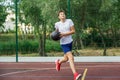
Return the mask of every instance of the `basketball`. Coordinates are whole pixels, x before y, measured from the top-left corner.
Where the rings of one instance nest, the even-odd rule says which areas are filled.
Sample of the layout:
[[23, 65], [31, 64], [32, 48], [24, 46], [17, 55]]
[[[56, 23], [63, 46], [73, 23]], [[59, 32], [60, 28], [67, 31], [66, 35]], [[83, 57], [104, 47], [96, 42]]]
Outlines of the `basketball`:
[[60, 39], [60, 32], [57, 31], [53, 31], [51, 34], [51, 38], [55, 41], [61, 40]]

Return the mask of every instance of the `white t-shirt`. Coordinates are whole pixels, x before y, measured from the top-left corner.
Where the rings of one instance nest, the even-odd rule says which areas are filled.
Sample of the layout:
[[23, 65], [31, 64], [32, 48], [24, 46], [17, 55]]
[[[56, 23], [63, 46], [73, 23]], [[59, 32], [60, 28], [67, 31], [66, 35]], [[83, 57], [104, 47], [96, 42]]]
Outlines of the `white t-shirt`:
[[[71, 28], [74, 24], [72, 20], [70, 19], [66, 19], [65, 22], [61, 22], [61, 21], [55, 23], [55, 27], [59, 32], [64, 33], [71, 31], [70, 30], [70, 26]], [[65, 36], [60, 39], [60, 44], [62, 45], [63, 44], [67, 44], [72, 42], [73, 41], [72, 36], [73, 35], [67, 35], [69, 36]]]

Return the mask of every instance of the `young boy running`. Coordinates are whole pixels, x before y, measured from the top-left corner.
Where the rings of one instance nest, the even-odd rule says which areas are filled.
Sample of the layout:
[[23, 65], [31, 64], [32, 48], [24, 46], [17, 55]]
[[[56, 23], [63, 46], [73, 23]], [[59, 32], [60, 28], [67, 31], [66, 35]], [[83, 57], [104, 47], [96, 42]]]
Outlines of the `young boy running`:
[[59, 71], [60, 71], [60, 67], [62, 63], [67, 62], [69, 60], [70, 67], [72, 71], [74, 76], [74, 80], [79, 80], [80, 79], [82, 75], [77, 73], [76, 69], [75, 68], [74, 62], [74, 58], [71, 51], [72, 49], [72, 41], [73, 43], [72, 34], [74, 34], [75, 33], [74, 24], [72, 20], [70, 19], [66, 19], [66, 16], [64, 11], [62, 10], [61, 9], [58, 13], [58, 17], [60, 21], [55, 23], [55, 27], [57, 31], [59, 31], [61, 35], [60, 34], [61, 39], [60, 40], [60, 44], [64, 52], [64, 56], [63, 59], [59, 60], [59, 58], [56, 62], [56, 70]]

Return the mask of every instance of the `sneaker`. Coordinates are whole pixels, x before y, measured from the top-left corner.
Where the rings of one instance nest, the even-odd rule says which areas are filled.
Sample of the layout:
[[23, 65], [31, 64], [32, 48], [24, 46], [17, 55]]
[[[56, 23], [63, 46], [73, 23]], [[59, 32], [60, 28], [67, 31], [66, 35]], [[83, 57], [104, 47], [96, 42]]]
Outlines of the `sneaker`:
[[59, 63], [59, 59], [55, 62], [56, 66], [56, 70], [59, 71], [60, 71], [60, 68], [61, 64]]
[[80, 80], [82, 76], [82, 74], [75, 73], [74, 76], [74, 80]]

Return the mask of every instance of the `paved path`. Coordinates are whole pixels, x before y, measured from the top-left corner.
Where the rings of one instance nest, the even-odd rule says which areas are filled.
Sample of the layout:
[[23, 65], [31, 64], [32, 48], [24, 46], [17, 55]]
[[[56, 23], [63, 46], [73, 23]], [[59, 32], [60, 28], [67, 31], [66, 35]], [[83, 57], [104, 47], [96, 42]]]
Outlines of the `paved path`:
[[[120, 62], [120, 56], [90, 56], [88, 57], [75, 57], [75, 62]], [[18, 61], [21, 62], [53, 62], [57, 59], [59, 58], [59, 59], [63, 57], [18, 57]], [[0, 62], [16, 62], [16, 57], [0, 57]]]

